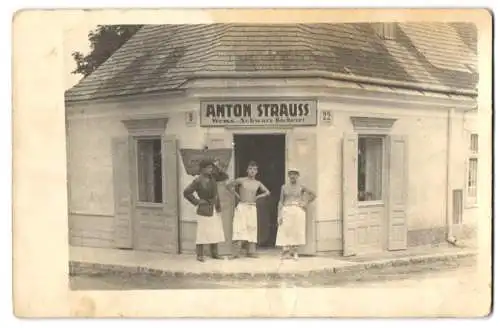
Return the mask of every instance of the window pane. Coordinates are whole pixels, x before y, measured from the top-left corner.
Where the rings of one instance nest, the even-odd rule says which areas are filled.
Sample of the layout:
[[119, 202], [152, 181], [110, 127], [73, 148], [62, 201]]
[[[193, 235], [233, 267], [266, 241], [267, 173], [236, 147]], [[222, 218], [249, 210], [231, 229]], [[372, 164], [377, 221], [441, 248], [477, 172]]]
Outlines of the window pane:
[[473, 198], [477, 197], [477, 168], [478, 162], [476, 158], [472, 158], [474, 159], [469, 159], [469, 164], [468, 185], [468, 197]]
[[366, 201], [381, 200], [382, 198], [383, 147], [383, 139], [379, 137], [359, 137], [358, 144], [358, 201]]
[[470, 148], [471, 152], [476, 153], [478, 152], [478, 135], [476, 134], [471, 134], [470, 139]]
[[143, 202], [160, 203], [162, 202], [162, 168], [161, 139], [147, 139], [145, 140], [138, 140], [138, 193], [139, 201]]

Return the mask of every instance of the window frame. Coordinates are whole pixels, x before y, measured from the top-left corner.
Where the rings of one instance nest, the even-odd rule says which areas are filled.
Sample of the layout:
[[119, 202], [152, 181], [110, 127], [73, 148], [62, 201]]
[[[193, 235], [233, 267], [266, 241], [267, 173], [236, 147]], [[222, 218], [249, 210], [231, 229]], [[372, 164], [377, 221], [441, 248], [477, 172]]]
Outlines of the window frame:
[[381, 152], [381, 171], [382, 176], [380, 181], [381, 187], [380, 199], [374, 200], [359, 200], [359, 170], [360, 164], [358, 160], [358, 179], [357, 196], [358, 194], [357, 203], [362, 207], [367, 207], [381, 205], [385, 205], [385, 198], [387, 194], [386, 190], [387, 186], [386, 180], [388, 179], [388, 170], [386, 169], [387, 163], [387, 135], [380, 133], [357, 133], [358, 141], [358, 147], [357, 151], [359, 156], [359, 149], [360, 151], [359, 142], [360, 138], [375, 138], [380, 139], [382, 143]]
[[160, 208], [165, 206], [167, 199], [165, 187], [166, 171], [162, 168], [162, 180], [161, 184], [162, 190], [162, 202], [160, 203], [139, 201], [139, 172], [138, 163], [139, 159], [138, 146], [138, 141], [148, 139], [159, 139], [161, 145], [162, 167], [165, 165], [164, 145], [166, 132], [166, 127], [169, 117], [160, 115], [150, 116], [144, 116], [133, 117], [122, 121], [128, 132], [129, 139], [132, 143], [132, 153], [130, 159], [131, 165], [131, 170], [133, 170], [133, 182], [132, 180], [133, 189], [132, 193], [133, 197], [133, 202], [136, 207], [151, 208]]
[[381, 200], [373, 201], [360, 201], [356, 198], [358, 208], [359, 207], [363, 207], [384, 206], [388, 203], [388, 199], [385, 198], [390, 194], [389, 187], [389, 178], [390, 172], [388, 167], [390, 159], [389, 149], [388, 145], [393, 126], [397, 119], [389, 117], [352, 116], [350, 118], [354, 131], [358, 136], [358, 142], [360, 136], [368, 136], [379, 137], [383, 139], [382, 152], [382, 191]]
[[[163, 182], [165, 173], [163, 169], [164, 164], [163, 143], [163, 136], [159, 135], [149, 135], [147, 136], [138, 136], [134, 137], [134, 146], [135, 148], [134, 155], [135, 166], [134, 164], [135, 172], [135, 185], [137, 186], [135, 192], [135, 201], [138, 206], [145, 206], [149, 207], [157, 205], [162, 207], [166, 200], [165, 187]], [[145, 140], [158, 140], [160, 143], [161, 169], [161, 202], [140, 201], [140, 185], [139, 162], [140, 157], [139, 148], [139, 142]]]
[[[478, 205], [478, 196], [479, 198], [478, 191], [479, 193], [478, 184], [478, 180], [479, 174], [478, 170], [479, 166], [479, 133], [473, 132], [468, 134], [468, 148], [467, 146], [468, 153], [466, 161], [466, 169], [465, 190], [466, 194], [465, 198], [466, 200], [465, 204], [466, 208], [476, 208]], [[476, 162], [475, 175], [476, 173], [475, 182], [475, 197], [469, 195], [469, 189], [470, 191], [469, 182], [469, 178], [471, 171], [471, 160], [475, 160]], [[477, 148], [473, 150], [473, 139], [474, 135], [476, 138], [476, 144]]]

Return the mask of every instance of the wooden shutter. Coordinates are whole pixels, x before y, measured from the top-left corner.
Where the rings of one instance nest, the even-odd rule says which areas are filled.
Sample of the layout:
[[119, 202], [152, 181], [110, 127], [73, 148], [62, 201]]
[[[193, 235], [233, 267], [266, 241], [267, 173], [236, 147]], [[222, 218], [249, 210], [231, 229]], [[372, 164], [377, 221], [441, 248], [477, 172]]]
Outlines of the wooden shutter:
[[[296, 167], [300, 170], [300, 182], [317, 193], [317, 166], [316, 137], [316, 133], [293, 132], [288, 134], [287, 147], [287, 167], [293, 166]], [[307, 212], [306, 229], [306, 245], [300, 248], [299, 252], [304, 255], [314, 255], [316, 251], [316, 203], [314, 202], [310, 204]]]
[[178, 195], [179, 191], [178, 180], [179, 173], [178, 158], [178, 149], [176, 136], [166, 135], [163, 139], [162, 148], [163, 166], [162, 170], [163, 182], [163, 197], [165, 221], [165, 239], [164, 251], [167, 253], [178, 253], [179, 251], [180, 232], [179, 223], [179, 202]]
[[114, 247], [119, 248], [124, 248], [128, 249], [133, 247], [132, 228], [132, 211], [133, 213], [131, 184], [130, 148], [132, 144], [127, 136], [122, 138], [116, 138], [112, 140], [112, 154], [113, 176], [114, 197], [115, 209], [114, 218], [113, 241]]
[[388, 250], [402, 250], [407, 248], [407, 215], [408, 181], [408, 144], [406, 136], [400, 136], [394, 135], [389, 137], [389, 182], [388, 237]]
[[352, 256], [356, 254], [358, 245], [357, 239], [358, 215], [358, 199], [357, 195], [358, 191], [358, 134], [345, 134], [343, 139], [342, 152], [342, 173], [343, 179], [342, 183], [343, 215], [343, 256]]
[[[218, 190], [221, 203], [221, 215], [225, 238], [225, 242], [219, 245], [219, 255], [231, 255], [232, 251], [232, 227], [235, 203], [234, 197], [226, 188], [226, 182], [218, 182]], [[207, 140], [207, 147], [210, 149], [232, 149], [232, 134], [228, 133], [222, 133], [218, 134], [209, 134]], [[233, 169], [234, 158], [231, 161], [226, 172], [230, 178], [234, 178]]]

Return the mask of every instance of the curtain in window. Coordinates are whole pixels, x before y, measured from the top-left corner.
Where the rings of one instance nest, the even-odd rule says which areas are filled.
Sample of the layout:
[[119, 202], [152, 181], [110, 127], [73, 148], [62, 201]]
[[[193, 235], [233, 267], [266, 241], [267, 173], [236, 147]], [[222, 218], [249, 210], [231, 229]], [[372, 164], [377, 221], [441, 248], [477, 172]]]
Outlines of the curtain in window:
[[471, 198], [475, 198], [477, 195], [477, 159], [475, 158], [471, 158], [473, 159], [469, 159], [469, 166], [468, 187], [468, 196]]
[[155, 198], [154, 195], [155, 178], [154, 173], [154, 145], [153, 141], [145, 141], [139, 141], [138, 146], [138, 155], [139, 192], [139, 200], [143, 202], [153, 202]]
[[382, 192], [382, 158], [383, 154], [382, 147], [382, 138], [366, 138], [366, 178], [365, 182], [366, 200], [380, 200]]

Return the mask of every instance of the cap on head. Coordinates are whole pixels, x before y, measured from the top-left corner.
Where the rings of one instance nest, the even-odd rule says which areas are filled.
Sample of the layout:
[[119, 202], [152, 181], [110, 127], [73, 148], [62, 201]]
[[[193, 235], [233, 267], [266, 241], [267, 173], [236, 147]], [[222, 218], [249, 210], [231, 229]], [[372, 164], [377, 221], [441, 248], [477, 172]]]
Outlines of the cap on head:
[[294, 167], [290, 167], [288, 170], [288, 173], [293, 173], [300, 174], [300, 172], [298, 168]]
[[258, 165], [257, 162], [252, 160], [252, 161], [249, 162], [247, 166], [248, 167], [257, 167], [258, 169]]

